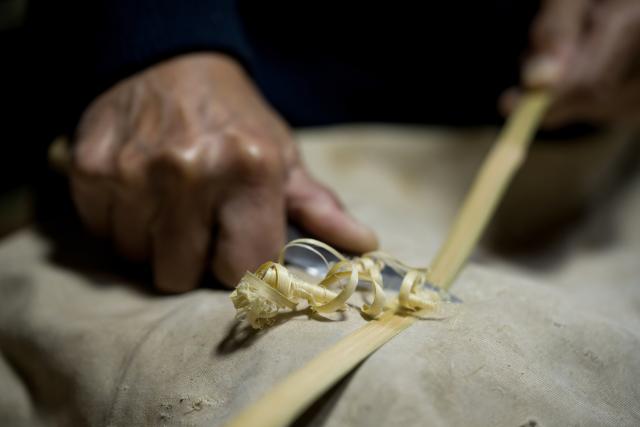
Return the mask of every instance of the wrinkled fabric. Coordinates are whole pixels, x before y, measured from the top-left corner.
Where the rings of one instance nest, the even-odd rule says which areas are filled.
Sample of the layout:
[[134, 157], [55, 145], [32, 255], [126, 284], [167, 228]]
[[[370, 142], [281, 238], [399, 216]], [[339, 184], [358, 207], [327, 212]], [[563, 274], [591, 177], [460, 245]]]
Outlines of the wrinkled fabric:
[[[601, 199], [603, 204], [556, 248], [541, 255], [503, 258], [481, 248], [451, 289], [464, 302], [449, 308], [444, 319], [421, 320], [380, 349], [301, 418], [300, 425], [345, 426], [399, 425], [406, 426], [510, 426], [533, 425], [632, 426], [640, 424], [640, 278], [640, 180], [633, 178], [613, 195]], [[259, 334], [236, 322], [227, 291], [205, 289], [178, 296], [157, 296], [107, 268], [79, 269], [57, 257], [58, 246], [32, 229], [25, 229], [0, 242], [0, 426], [93, 425], [222, 425], [295, 369], [365, 322], [355, 309], [323, 322], [300, 313]], [[382, 248], [413, 264], [426, 264], [437, 249], [476, 168], [494, 135], [493, 131], [453, 132], [443, 130], [364, 127], [321, 130], [303, 134], [303, 153], [315, 174], [338, 190], [349, 208], [380, 232]], [[615, 167], [615, 156], [580, 156], [580, 168], [596, 174], [601, 182]], [[577, 156], [569, 156], [557, 169], [569, 174]], [[552, 148], [562, 157], [562, 150], [591, 150], [588, 145]], [[542, 175], [551, 180], [554, 170], [546, 169]]]

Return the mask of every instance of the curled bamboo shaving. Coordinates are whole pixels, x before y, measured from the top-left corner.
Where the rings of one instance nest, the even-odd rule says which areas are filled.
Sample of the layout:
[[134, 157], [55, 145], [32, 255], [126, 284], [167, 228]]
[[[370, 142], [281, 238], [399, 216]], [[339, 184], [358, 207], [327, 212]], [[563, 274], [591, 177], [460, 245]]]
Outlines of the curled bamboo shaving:
[[[246, 273], [230, 297], [237, 311], [237, 317], [246, 320], [257, 330], [273, 324], [278, 314], [287, 311], [295, 311], [301, 302], [305, 302], [315, 312], [325, 314], [345, 310], [349, 299], [356, 291], [359, 284], [368, 284], [371, 289], [373, 297], [371, 304], [363, 304], [360, 311], [369, 318], [377, 318], [384, 310], [387, 299], [383, 287], [382, 269], [389, 267], [403, 278], [398, 298], [399, 306], [405, 310], [421, 310], [434, 307], [440, 300], [439, 293], [422, 289], [426, 281], [427, 269], [419, 269], [410, 267], [381, 252], [372, 252], [359, 257], [349, 259], [330, 246], [314, 239], [298, 239], [290, 242], [283, 248], [277, 262], [270, 261], [263, 264], [253, 273]], [[301, 248], [315, 254], [321, 259], [327, 270], [323, 278], [317, 283], [310, 283], [294, 275], [284, 265], [284, 258], [287, 250], [294, 247]], [[336, 258], [336, 262], [329, 262], [320, 250], [324, 250]]]

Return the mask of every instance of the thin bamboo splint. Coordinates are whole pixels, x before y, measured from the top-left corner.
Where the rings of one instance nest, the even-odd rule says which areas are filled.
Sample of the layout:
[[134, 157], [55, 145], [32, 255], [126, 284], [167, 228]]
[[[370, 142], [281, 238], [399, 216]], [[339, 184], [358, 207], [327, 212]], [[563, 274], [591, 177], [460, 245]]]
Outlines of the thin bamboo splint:
[[[550, 93], [543, 91], [527, 93], [514, 111], [480, 170], [452, 227], [447, 238], [429, 270], [424, 270], [424, 277], [428, 282], [445, 290], [449, 288], [477, 242], [512, 177], [523, 161], [536, 129], [551, 100]], [[374, 289], [374, 301], [370, 307], [364, 307], [363, 312], [372, 311], [380, 316], [341, 340], [279, 383], [262, 398], [250, 406], [229, 423], [227, 427], [276, 427], [288, 425], [312, 403], [358, 364], [377, 349], [417, 320], [417, 316], [407, 316], [405, 310], [397, 310], [399, 303], [382, 314], [375, 312], [377, 290], [375, 286], [376, 280], [370, 280]], [[293, 279], [284, 279], [284, 267], [274, 265], [264, 265], [257, 273], [263, 277], [253, 276], [268, 284], [259, 288], [270, 293], [266, 288], [285, 294], [295, 287]], [[358, 281], [358, 274], [365, 273], [366, 267], [342, 259], [335, 265], [342, 264], [326, 275], [341, 273], [349, 278], [346, 288]], [[321, 307], [336, 300], [340, 303], [333, 306], [342, 306], [346, 300], [338, 297], [345, 291], [338, 294], [322, 294], [322, 302], [306, 297], [311, 306]], [[414, 270], [406, 270], [405, 283], [409, 274], [416, 274]], [[367, 279], [374, 279], [375, 273], [368, 272]], [[409, 292], [405, 294], [405, 299], [413, 293]]]

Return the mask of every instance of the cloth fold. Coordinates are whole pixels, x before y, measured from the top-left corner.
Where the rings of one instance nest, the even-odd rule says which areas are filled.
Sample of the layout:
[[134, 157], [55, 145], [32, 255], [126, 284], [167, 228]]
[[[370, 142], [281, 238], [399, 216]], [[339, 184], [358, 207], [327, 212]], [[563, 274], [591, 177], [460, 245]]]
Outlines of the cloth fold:
[[[532, 269], [483, 254], [465, 269], [452, 289], [465, 303], [456, 305], [444, 319], [419, 321], [375, 353], [301, 418], [300, 425], [344, 426], [397, 425], [411, 426], [426, 425], [442, 426], [599, 425], [631, 426], [640, 424], [640, 297], [638, 255], [640, 240], [636, 218], [640, 212], [640, 182], [636, 178], [607, 209], [617, 228], [617, 239], [598, 249], [587, 238], [600, 221], [585, 225], [560, 266]], [[115, 273], [72, 269], [55, 261], [55, 245], [31, 228], [11, 235], [0, 244], [0, 426], [98, 425], [221, 425], [271, 388], [278, 381], [366, 321], [353, 309], [343, 317], [319, 321], [302, 313], [259, 333], [236, 322], [227, 291], [205, 289], [178, 296], [158, 296], [131, 284]], [[350, 176], [339, 189], [349, 207], [381, 231], [382, 246], [390, 250], [406, 241], [405, 250], [424, 260], [434, 250], [464, 186], [452, 182], [445, 193], [447, 168], [397, 168], [396, 160], [420, 155], [434, 162], [455, 156], [464, 164], [464, 152], [471, 163], [481, 159], [483, 138], [478, 137], [480, 148], [469, 150], [463, 141], [443, 144], [444, 135], [434, 131], [375, 130], [325, 131], [303, 135], [303, 149], [314, 171], [327, 182]], [[362, 153], [362, 143], [370, 147], [360, 168], [334, 159], [355, 159], [350, 153]], [[392, 155], [378, 139], [386, 132], [395, 135]], [[401, 222], [392, 212], [412, 207]], [[387, 202], [371, 197], [375, 194], [389, 194]], [[424, 239], [414, 239], [416, 229], [425, 232]]]

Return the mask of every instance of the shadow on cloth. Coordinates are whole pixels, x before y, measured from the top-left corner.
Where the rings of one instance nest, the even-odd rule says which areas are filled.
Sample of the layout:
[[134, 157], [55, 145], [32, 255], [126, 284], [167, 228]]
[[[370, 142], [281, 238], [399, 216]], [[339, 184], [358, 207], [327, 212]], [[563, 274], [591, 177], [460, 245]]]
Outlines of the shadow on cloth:
[[253, 343], [263, 336], [265, 336], [268, 332], [292, 319], [300, 317], [305, 317], [308, 319], [321, 322], [339, 322], [347, 320], [346, 314], [340, 312], [336, 314], [336, 318], [331, 318], [323, 316], [315, 312], [309, 307], [303, 309], [279, 314], [272, 325], [263, 329], [255, 329], [246, 321], [235, 319], [234, 320], [225, 336], [214, 349], [212, 356], [230, 354], [242, 349], [250, 347]]

